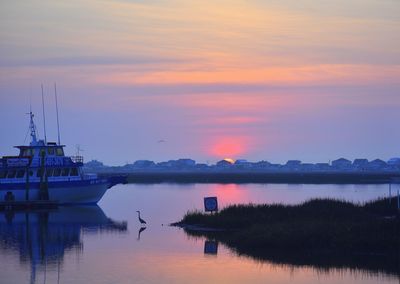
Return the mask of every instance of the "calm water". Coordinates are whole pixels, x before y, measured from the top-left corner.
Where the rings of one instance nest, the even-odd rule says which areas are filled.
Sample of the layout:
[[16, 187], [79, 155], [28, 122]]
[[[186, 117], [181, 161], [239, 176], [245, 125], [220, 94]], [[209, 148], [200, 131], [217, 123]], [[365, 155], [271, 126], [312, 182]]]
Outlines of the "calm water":
[[[220, 243], [215, 251], [211, 245], [210, 253], [205, 253], [205, 239], [188, 237], [183, 230], [164, 225], [179, 220], [187, 210], [202, 209], [202, 197], [207, 196], [217, 196], [221, 207], [236, 203], [298, 203], [313, 197], [332, 197], [361, 202], [388, 195], [388, 187], [384, 185], [236, 185], [199, 184], [186, 185], [158, 184], [154, 185], [119, 185], [108, 191], [98, 206], [63, 208], [54, 211], [10, 214], [0, 213], [0, 283], [206, 283], [307, 283], [400, 283], [400, 279], [390, 274], [344, 268], [338, 268], [321, 270], [311, 266], [278, 265], [270, 262], [262, 262], [246, 257], [238, 256]], [[148, 223], [147, 228], [141, 231], [135, 210], [141, 210], [142, 216]]]

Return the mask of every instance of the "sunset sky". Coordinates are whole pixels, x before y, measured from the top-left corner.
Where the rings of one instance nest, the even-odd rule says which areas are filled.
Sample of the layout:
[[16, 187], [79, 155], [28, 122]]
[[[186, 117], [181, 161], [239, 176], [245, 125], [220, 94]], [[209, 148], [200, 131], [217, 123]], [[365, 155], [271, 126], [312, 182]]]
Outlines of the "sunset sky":
[[163, 160], [191, 157], [199, 162], [214, 162], [225, 157], [282, 162], [292, 158], [310, 162], [325, 162], [341, 157], [353, 158], [386, 159], [400, 155], [400, 2], [392, 0], [278, 0], [217, 0], [211, 1], [183, 0], [37, 1], [6, 1], [0, 3], [0, 155], [16, 154], [12, 146], [27, 143], [28, 113], [31, 100], [40, 136], [43, 137], [40, 84], [44, 83], [48, 140], [57, 141], [53, 85], [56, 81], [59, 96], [61, 136], [62, 143], [67, 145], [67, 154], [75, 154], [75, 145], [80, 144], [86, 160], [97, 159], [111, 165], [120, 165], [140, 159]]

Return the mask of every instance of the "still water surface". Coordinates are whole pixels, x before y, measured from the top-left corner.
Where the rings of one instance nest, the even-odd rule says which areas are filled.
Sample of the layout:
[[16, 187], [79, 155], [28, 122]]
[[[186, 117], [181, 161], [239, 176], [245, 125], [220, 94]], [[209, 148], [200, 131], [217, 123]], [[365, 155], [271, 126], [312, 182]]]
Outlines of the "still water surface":
[[[202, 210], [204, 196], [217, 196], [221, 207], [237, 203], [279, 203], [294, 204], [316, 197], [331, 197], [359, 202], [363, 202], [379, 197], [388, 196], [388, 187], [384, 185], [302, 185], [260, 184], [236, 185], [203, 184], [183, 185], [170, 184], [136, 185], [117, 185], [108, 191], [98, 206], [61, 208], [57, 210], [25, 213], [0, 213], [0, 283], [400, 283], [398, 276], [383, 272], [378, 273], [369, 271], [344, 268], [318, 269], [312, 266], [300, 266], [276, 264], [236, 255], [233, 251], [221, 244], [217, 247], [209, 246], [205, 254], [206, 239], [188, 237], [183, 230], [166, 225], [178, 221], [189, 210]], [[146, 229], [142, 230], [137, 218], [136, 210], [140, 210], [148, 224]]]

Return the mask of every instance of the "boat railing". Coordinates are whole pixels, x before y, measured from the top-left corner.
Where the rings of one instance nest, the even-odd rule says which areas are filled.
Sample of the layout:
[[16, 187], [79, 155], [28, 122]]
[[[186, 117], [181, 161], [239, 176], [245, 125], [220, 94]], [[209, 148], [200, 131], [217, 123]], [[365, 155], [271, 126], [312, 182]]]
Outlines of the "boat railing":
[[85, 180], [93, 180], [97, 179], [98, 175], [97, 177], [97, 174], [93, 173], [85, 173], [83, 177]]
[[82, 163], [82, 165], [84, 160], [83, 156], [72, 156], [70, 157], [72, 161], [72, 162], [77, 163]]

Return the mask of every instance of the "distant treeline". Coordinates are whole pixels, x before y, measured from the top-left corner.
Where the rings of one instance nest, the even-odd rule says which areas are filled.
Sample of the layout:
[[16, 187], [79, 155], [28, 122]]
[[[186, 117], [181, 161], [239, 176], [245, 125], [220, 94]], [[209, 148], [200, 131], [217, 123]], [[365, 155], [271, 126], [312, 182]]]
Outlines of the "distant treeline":
[[[383, 184], [392, 182], [400, 178], [400, 173], [315, 173], [276, 173], [254, 172], [135, 172], [126, 174], [128, 183], [300, 183], [323, 184]], [[116, 173], [102, 173], [101, 176], [112, 176]]]
[[230, 159], [226, 159], [219, 161], [215, 164], [210, 164], [198, 163], [194, 160], [190, 159], [185, 159], [171, 160], [164, 162], [156, 162], [148, 160], [140, 160], [120, 166], [107, 166], [96, 160], [90, 161], [84, 165], [84, 169], [89, 172], [100, 173], [123, 173], [127, 174], [134, 173], [158, 173], [165, 172], [172, 173], [181, 172], [186, 174], [189, 173], [211, 174], [218, 173], [242, 173], [245, 175], [252, 174], [269, 173], [274, 174], [281, 173], [285, 175], [292, 174], [296, 176], [299, 174], [324, 174], [328, 173], [333, 174], [352, 173], [373, 174], [383, 174], [387, 173], [394, 174], [400, 173], [400, 158], [393, 158], [387, 161], [377, 159], [370, 161], [366, 159], [356, 159], [352, 161], [343, 158], [327, 163], [304, 163], [299, 160], [290, 160], [283, 164], [277, 164], [266, 161], [251, 162], [241, 159], [234, 161]]

